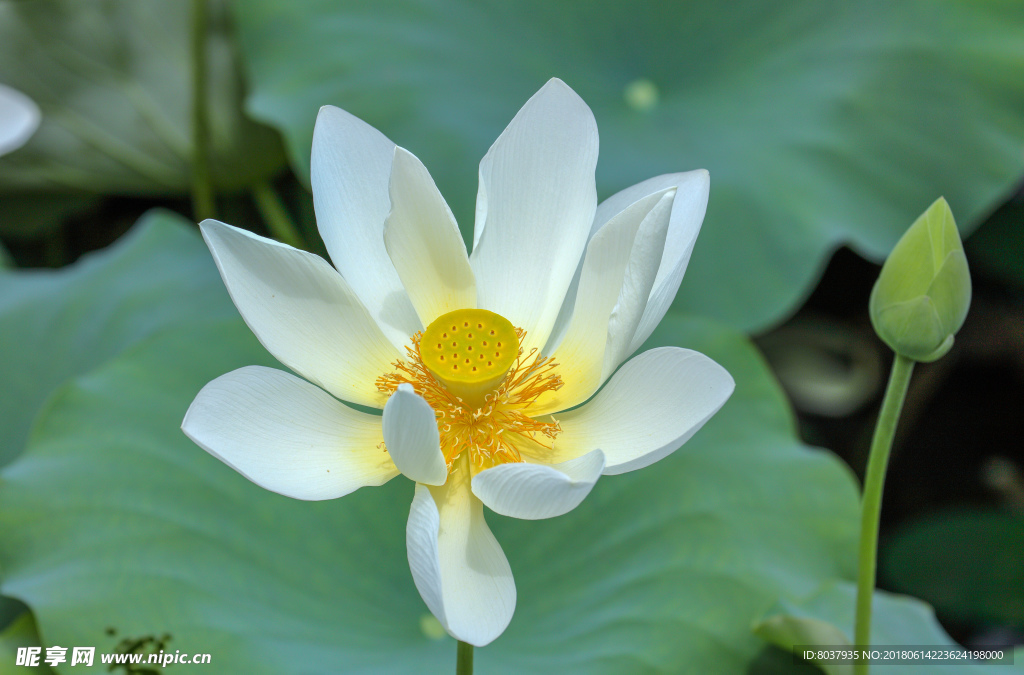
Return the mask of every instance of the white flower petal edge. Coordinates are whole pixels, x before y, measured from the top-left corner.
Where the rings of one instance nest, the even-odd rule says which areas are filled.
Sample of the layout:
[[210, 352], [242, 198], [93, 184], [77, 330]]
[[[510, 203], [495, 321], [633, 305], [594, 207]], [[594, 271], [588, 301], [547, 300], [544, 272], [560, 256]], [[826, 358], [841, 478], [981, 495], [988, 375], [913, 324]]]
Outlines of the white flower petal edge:
[[687, 267], [706, 212], [709, 197], [710, 179], [708, 171], [702, 169], [693, 171], [659, 176], [642, 182], [618, 193], [602, 203], [595, 218], [595, 225], [600, 227], [601, 219], [614, 213], [623, 206], [639, 198], [644, 194], [674, 186], [676, 190], [670, 222], [661, 263], [642, 316], [626, 352], [626, 356], [636, 351], [647, 339], [661, 321], [676, 295]]
[[478, 647], [485, 646], [501, 635], [512, 618], [516, 602], [516, 591], [510, 567], [500, 546], [486, 524], [481, 503], [471, 492], [468, 477], [468, 463], [463, 462], [461, 469], [452, 474], [445, 486], [432, 488], [417, 483], [407, 527], [407, 550], [410, 567], [416, 587], [430, 610], [453, 637]]
[[187, 411], [182, 426], [184, 433], [200, 446], [257, 485], [285, 496], [303, 500], [323, 500], [341, 497], [361, 487], [382, 485], [399, 473], [389, 456], [377, 447], [382, 439], [379, 417], [350, 409], [317, 387], [283, 371], [259, 366], [248, 366], [224, 375], [207, 384], [199, 393]]
[[264, 346], [284, 365], [343, 400], [380, 408], [386, 399], [376, 388], [375, 381], [379, 375], [392, 369], [392, 363], [402, 355], [388, 340], [341, 276], [325, 261], [317, 256], [213, 220], [205, 220], [200, 227], [233, 302], [250, 328]]
[[400, 348], [408, 342], [408, 337], [421, 328], [417, 315], [385, 248], [382, 233], [390, 208], [389, 185], [396, 146], [380, 132], [347, 112], [332, 106], [323, 106], [318, 114], [313, 136], [311, 162], [311, 182], [318, 228], [334, 265], [395, 346]]
[[0, 156], [14, 151], [23, 146], [35, 132], [39, 126], [41, 119], [41, 113], [36, 103], [30, 98], [18, 90], [0, 84]]
[[672, 453], [696, 433], [724, 404], [734, 390], [734, 381], [727, 371], [708, 357], [694, 351], [673, 347], [661, 347], [644, 352], [625, 364], [594, 399], [577, 409], [556, 416], [563, 430], [555, 441], [552, 457], [558, 459], [577, 457], [599, 446], [606, 456], [605, 475], [614, 475], [646, 467]]
[[523, 519], [533, 520], [560, 516], [576, 508], [590, 492], [605, 468], [605, 455], [599, 448], [577, 458], [554, 465], [519, 463], [502, 464], [478, 473], [472, 480], [473, 493], [489, 508], [502, 515]]
[[[604, 201], [598, 207], [590, 234], [591, 239], [609, 222], [624, 210], [647, 196], [674, 187], [676, 191], [663, 253], [655, 280], [641, 318], [625, 351], [626, 356], [636, 351], [650, 335], [663, 317], [675, 296], [685, 272], [707, 208], [710, 184], [709, 172], [702, 170], [663, 175], [642, 182], [623, 190]], [[549, 344], [545, 346], [544, 354], [552, 353], [564, 335], [573, 313], [583, 265], [582, 260], [568, 291]]]
[[463, 241], [453, 215], [423, 164], [412, 154], [401, 148], [396, 148], [390, 182], [391, 209], [384, 227], [385, 246], [423, 326], [429, 326], [438, 316], [457, 309], [476, 307], [476, 284]]
[[382, 418], [383, 436], [387, 450], [398, 469], [407, 477], [417, 482], [436, 486], [443, 485], [447, 479], [448, 469], [440, 448], [439, 435], [435, 414], [428, 402], [415, 393], [411, 385], [401, 384], [385, 405]]
[[481, 160], [473, 251], [470, 260], [476, 276], [479, 307], [494, 311], [528, 332], [523, 350], [544, 347], [586, 244], [596, 207], [595, 171], [598, 152], [598, 133], [593, 114], [584, 102], [563, 82], [552, 78], [523, 107]]
[[534, 415], [568, 409], [587, 400], [627, 356], [625, 352], [642, 314], [661, 259], [675, 191], [669, 189], [642, 198], [613, 217], [589, 242], [582, 269], [574, 311], [564, 338], [552, 355], [559, 364], [564, 386], [556, 391], [547, 392], [530, 408]]

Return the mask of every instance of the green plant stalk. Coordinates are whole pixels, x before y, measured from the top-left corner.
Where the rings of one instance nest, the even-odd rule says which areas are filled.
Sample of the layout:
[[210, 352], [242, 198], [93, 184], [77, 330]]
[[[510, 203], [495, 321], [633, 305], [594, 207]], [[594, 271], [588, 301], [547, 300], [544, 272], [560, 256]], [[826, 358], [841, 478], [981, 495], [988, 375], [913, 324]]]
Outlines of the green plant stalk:
[[304, 239], [278, 196], [270, 184], [265, 181], [259, 181], [251, 186], [252, 195], [258, 209], [272, 235], [281, 242], [302, 250], [308, 250]]
[[191, 49], [192, 83], [192, 144], [193, 148], [192, 167], [192, 200], [195, 219], [200, 221], [216, 217], [216, 206], [210, 168], [209, 127], [207, 100], [207, 68], [206, 49], [207, 27], [207, 0], [192, 0]]
[[[856, 610], [854, 644], [857, 649], [867, 648], [870, 644], [872, 599], [876, 578], [878, 533], [884, 481], [892, 443], [914, 366], [914, 361], [907, 357], [896, 354], [873, 437], [864, 482], [858, 564]], [[867, 675], [870, 667], [868, 661], [858, 661], [854, 666], [854, 675]]]
[[459, 640], [457, 648], [457, 656], [456, 675], [472, 675], [473, 671], [473, 665], [474, 647], [470, 644], [460, 641]]

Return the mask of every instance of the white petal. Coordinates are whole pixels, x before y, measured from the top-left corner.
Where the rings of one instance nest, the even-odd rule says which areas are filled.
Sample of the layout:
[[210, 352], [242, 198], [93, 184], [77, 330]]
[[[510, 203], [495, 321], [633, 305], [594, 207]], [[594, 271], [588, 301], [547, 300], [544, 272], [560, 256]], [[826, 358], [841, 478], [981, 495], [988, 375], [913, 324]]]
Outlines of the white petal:
[[598, 151], [597, 127], [590, 109], [565, 83], [553, 78], [526, 103], [481, 161], [474, 249], [470, 260], [476, 276], [478, 306], [498, 313], [528, 332], [524, 349], [544, 346], [582, 254], [596, 208], [594, 174]]
[[[710, 185], [709, 173], [704, 169], [677, 174], [671, 174], [650, 179], [628, 189], [606, 200], [608, 212], [613, 212], [620, 200], [627, 202], [642, 193], [670, 186], [677, 188], [662, 260], [646, 306], [626, 353], [631, 354], [639, 348], [659, 324], [675, 297], [687, 267], [707, 209]], [[599, 208], [599, 218], [605, 214], [603, 210]]]
[[628, 346], [645, 307], [661, 259], [675, 190], [671, 189], [644, 197], [617, 214], [590, 240], [583, 266], [574, 311], [565, 337], [551, 355], [560, 365], [559, 372], [564, 384], [559, 390], [544, 393], [531, 408], [531, 416], [571, 408], [588, 399], [628, 355]]
[[427, 326], [440, 315], [458, 309], [476, 307], [476, 285], [464, 244], [453, 216], [426, 169], [416, 157], [402, 148], [396, 148], [390, 183], [391, 210], [384, 227], [384, 243], [423, 326]]
[[659, 263], [663, 256], [675, 193], [671, 192], [663, 196], [644, 220], [632, 248], [618, 299], [609, 319], [608, 336], [601, 381], [605, 381], [634, 351], [631, 342], [645, 312], [659, 269]]
[[314, 131], [311, 160], [311, 181], [318, 227], [333, 263], [391, 341], [398, 347], [405, 345], [412, 334], [421, 329], [418, 318], [384, 245], [383, 228], [390, 209], [389, 184], [395, 145], [377, 130], [348, 113], [331, 105], [320, 108]]
[[261, 487], [289, 497], [305, 500], [323, 500], [341, 497], [361, 487], [381, 485], [399, 474], [388, 454], [378, 447], [382, 439], [379, 417], [352, 410], [315, 386], [283, 371], [257, 366], [249, 366], [224, 375], [207, 384], [199, 393], [187, 411], [182, 426], [184, 433], [204, 449]]
[[566, 513], [577, 507], [589, 493], [604, 469], [605, 457], [599, 448], [584, 455], [555, 465], [520, 463], [502, 464], [478, 473], [472, 480], [473, 493], [487, 506], [499, 514], [517, 518], [531, 520], [555, 517]]
[[443, 485], [447, 477], [447, 467], [439, 442], [439, 435], [435, 413], [427, 401], [415, 393], [411, 385], [401, 384], [385, 405], [382, 422], [384, 441], [394, 463], [402, 473], [414, 481], [431, 485]]
[[19, 91], [0, 84], [0, 156], [11, 152], [23, 146], [37, 129], [41, 120], [40, 110], [33, 100]]
[[382, 407], [386, 399], [375, 387], [376, 377], [393, 370], [392, 363], [400, 357], [398, 350], [391, 344], [341, 276], [320, 257], [212, 220], [201, 223], [201, 229], [234, 303], [260, 342], [283, 364], [341, 399], [369, 406]]
[[[627, 355], [637, 350], [650, 335], [661, 320], [674, 298], [684, 274], [707, 207], [709, 188], [709, 174], [705, 169], [688, 172], [662, 175], [642, 182], [613, 195], [598, 206], [590, 236], [592, 237], [613, 218], [631, 205], [649, 195], [675, 187], [676, 191], [665, 245], [657, 275], [643, 314], [625, 351]], [[582, 266], [582, 260], [569, 289], [545, 353], [552, 353], [566, 331], [573, 312]]]
[[450, 634], [457, 639], [479, 647], [490, 643], [505, 630], [515, 610], [516, 592], [510, 568], [501, 548], [486, 524], [481, 502], [471, 493], [468, 462], [462, 461], [443, 487], [430, 488], [417, 484], [407, 528], [407, 552], [414, 581], [427, 606]]
[[625, 364], [598, 395], [584, 406], [557, 416], [562, 431], [555, 441], [553, 457], [561, 459], [579, 456], [595, 448], [602, 448], [606, 457], [605, 475], [624, 473], [650, 465], [676, 450], [691, 437], [721, 408], [734, 389], [733, 379], [726, 370], [707, 357], [694, 351], [671, 347], [663, 347], [644, 352]]

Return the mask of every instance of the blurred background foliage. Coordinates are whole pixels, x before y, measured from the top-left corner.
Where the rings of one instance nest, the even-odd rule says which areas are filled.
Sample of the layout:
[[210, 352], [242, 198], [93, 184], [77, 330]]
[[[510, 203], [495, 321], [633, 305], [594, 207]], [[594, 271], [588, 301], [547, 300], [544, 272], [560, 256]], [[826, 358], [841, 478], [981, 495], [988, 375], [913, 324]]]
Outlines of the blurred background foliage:
[[[940, 194], [948, 199], [964, 236], [975, 285], [974, 306], [951, 354], [916, 374], [894, 451], [883, 514], [881, 586], [927, 600], [954, 639], [975, 645], [1020, 643], [1024, 629], [1024, 416], [1024, 198], [1024, 4], [1009, 1], [877, 2], [539, 2], [249, 0], [209, 3], [203, 51], [210, 165], [220, 219], [277, 237], [284, 217], [309, 249], [323, 254], [307, 186], [311, 136], [318, 106], [332, 103], [361, 117], [425, 161], [469, 240], [479, 159], [526, 99], [552, 75], [567, 81], [595, 111], [602, 144], [597, 176], [600, 197], [659, 173], [706, 167], [713, 177], [708, 214], [675, 306], [651, 342], [701, 349], [731, 370], [737, 394], [708, 427], [655, 472], [603, 479], [583, 507], [555, 521], [523, 524], [488, 514], [518, 578], [519, 608], [507, 634], [477, 655], [480, 672], [792, 672], [789, 628], [812, 616], [850, 633], [857, 498], [855, 473], [862, 470], [889, 354], [871, 332], [866, 303], [881, 260], [917, 215]], [[211, 652], [226, 672], [302, 672], [449, 669], [455, 645], [419, 629], [426, 610], [411, 584], [402, 543], [408, 483], [319, 505], [292, 502], [254, 487], [192, 445], [177, 429], [186, 407], [203, 383], [237, 366], [273, 362], [242, 325], [197, 234], [189, 194], [196, 148], [190, 109], [193, 98], [192, 3], [149, 0], [0, 0], [0, 82], [30, 95], [42, 109], [42, 126], [24, 147], [0, 159], [0, 347], [0, 463], [0, 590], [31, 608], [44, 644], [88, 644], [113, 649], [121, 637], [172, 633], [172, 648]], [[922, 604], [908, 598], [879, 596], [876, 641], [892, 644], [949, 640]], [[33, 617], [25, 614], [0, 635], [0, 654], [30, 639]], [[7, 599], [8, 622], [25, 608]]]

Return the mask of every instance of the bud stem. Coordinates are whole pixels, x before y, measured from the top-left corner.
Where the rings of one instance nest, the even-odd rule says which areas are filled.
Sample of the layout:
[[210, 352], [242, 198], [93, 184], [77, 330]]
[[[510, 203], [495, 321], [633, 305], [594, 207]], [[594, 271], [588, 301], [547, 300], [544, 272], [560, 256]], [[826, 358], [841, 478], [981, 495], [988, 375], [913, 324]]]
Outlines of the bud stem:
[[473, 645], [459, 641], [457, 647], [457, 658], [456, 675], [472, 675], [473, 671], [473, 663], [474, 649]]
[[269, 182], [262, 180], [253, 184], [251, 188], [253, 199], [271, 234], [279, 241], [295, 248], [308, 251], [309, 248], [274, 189]]
[[[870, 646], [870, 634], [872, 599], [876, 578], [878, 532], [884, 482], [888, 461], [896, 427], [903, 405], [915, 361], [896, 353], [872, 442], [863, 486], [861, 529], [859, 548], [856, 609], [854, 644], [858, 650]], [[858, 661], [854, 666], [854, 675], [867, 675], [870, 667], [868, 661]]]
[[191, 6], [192, 10], [190, 40], [192, 79], [191, 121], [192, 125], [192, 199], [194, 218], [198, 221], [216, 217], [216, 205], [210, 167], [209, 112], [207, 106], [207, 0], [193, 0]]

